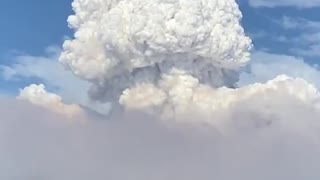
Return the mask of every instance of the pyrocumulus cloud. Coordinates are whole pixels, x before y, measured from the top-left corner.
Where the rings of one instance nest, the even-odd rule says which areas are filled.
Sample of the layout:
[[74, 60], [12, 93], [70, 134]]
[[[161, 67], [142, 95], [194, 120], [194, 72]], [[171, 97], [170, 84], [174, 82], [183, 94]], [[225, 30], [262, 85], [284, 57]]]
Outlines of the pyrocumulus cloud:
[[[58, 95], [46, 91], [44, 85], [32, 85], [22, 90], [18, 100], [0, 100], [0, 179], [17, 180], [23, 179], [60, 180], [193, 180], [285, 180], [318, 180], [320, 176], [318, 169], [320, 160], [320, 94], [316, 87], [301, 78], [281, 75], [263, 84], [259, 83], [236, 87], [241, 67], [246, 66], [250, 58], [251, 40], [245, 34], [240, 22], [242, 15], [235, 0], [75, 0], [72, 4], [75, 12], [68, 20], [70, 27], [75, 30], [74, 39], [65, 41], [60, 61], [65, 67], [79, 77], [91, 83], [90, 98], [101, 103], [111, 103], [114, 109], [120, 108], [122, 113], [109, 119], [85, 114], [85, 110], [76, 105], [66, 105]], [[64, 121], [71, 118], [75, 121]]]

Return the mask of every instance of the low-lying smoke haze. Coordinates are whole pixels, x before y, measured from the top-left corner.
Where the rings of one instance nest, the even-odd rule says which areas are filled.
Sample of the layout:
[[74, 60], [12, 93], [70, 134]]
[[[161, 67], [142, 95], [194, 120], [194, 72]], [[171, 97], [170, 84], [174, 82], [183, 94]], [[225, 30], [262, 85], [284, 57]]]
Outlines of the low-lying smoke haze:
[[197, 179], [209, 180], [213, 179], [230, 180], [237, 179], [242, 180], [297, 179], [317, 179], [320, 175], [318, 170], [320, 147], [318, 139], [319, 135], [319, 113], [309, 106], [294, 98], [279, 96], [276, 101], [270, 100], [269, 112], [260, 110], [265, 108], [266, 100], [262, 100], [259, 96], [241, 103], [231, 110], [221, 113], [211, 119], [221, 123], [214, 126], [208, 126], [204, 124], [196, 124], [163, 123], [157, 118], [138, 113], [125, 116], [117, 119], [107, 120], [91, 117], [79, 117], [74, 119], [56, 114], [41, 108], [33, 106], [25, 102], [16, 100], [1, 100], [0, 110], [2, 115], [0, 122], [1, 135], [0, 155], [1, 159], [0, 166], [1, 171], [0, 178], [8, 180], [32, 179], [65, 180], [73, 179], [82, 180], [92, 179], [97, 180], [111, 179], [120, 180], [147, 180], [152, 179], [156, 180]]

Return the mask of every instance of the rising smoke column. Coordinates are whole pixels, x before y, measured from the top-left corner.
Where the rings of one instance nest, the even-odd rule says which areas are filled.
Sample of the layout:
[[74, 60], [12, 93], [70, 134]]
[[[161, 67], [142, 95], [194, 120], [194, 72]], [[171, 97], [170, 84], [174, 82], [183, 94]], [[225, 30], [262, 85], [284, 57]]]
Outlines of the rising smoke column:
[[174, 114], [180, 109], [184, 111], [186, 104], [190, 103], [195, 93], [195, 89], [202, 85], [214, 88], [225, 86], [233, 86], [237, 79], [237, 69], [246, 65], [249, 59], [249, 50], [251, 46], [251, 40], [245, 36], [244, 31], [240, 24], [242, 15], [234, 0], [219, 0], [215, 1], [207, 0], [127, 0], [113, 1], [109, 0], [99, 1], [75, 0], [72, 5], [76, 14], [68, 18], [69, 26], [75, 30], [75, 38], [64, 43], [64, 50], [60, 58], [61, 62], [78, 76], [93, 83], [90, 94], [94, 100], [109, 101], [122, 104], [126, 109], [139, 109], [149, 110], [155, 108], [159, 110]]
[[[93, 83], [89, 93], [90, 97], [101, 102], [112, 102], [114, 106], [118, 104], [128, 111], [137, 110], [154, 114], [159, 114], [164, 118], [204, 120], [214, 124], [213, 119], [223, 112], [234, 111], [239, 104], [261, 97], [262, 108], [258, 112], [263, 112], [273, 104], [272, 99], [284, 96], [296, 99], [318, 109], [319, 94], [316, 88], [301, 79], [294, 79], [283, 75], [265, 84], [254, 84], [239, 88], [233, 88], [238, 78], [238, 70], [248, 63], [250, 56], [251, 40], [245, 34], [240, 22], [242, 15], [235, 0], [125, 0], [113, 1], [107, 0], [101, 1], [75, 0], [72, 5], [76, 14], [68, 18], [69, 26], [75, 30], [75, 38], [64, 43], [64, 50], [60, 58], [61, 62], [76, 75]], [[199, 114], [205, 118], [183, 118], [191, 114]], [[274, 115], [281, 116], [275, 109]]]
[[[89, 116], [86, 124], [65, 124], [65, 118], [18, 101], [10, 103], [0, 101], [0, 179], [18, 180], [23, 179], [84, 180], [138, 180], [214, 180], [318, 180], [320, 176], [319, 169], [320, 155], [320, 94], [316, 88], [301, 78], [292, 78], [282, 75], [264, 84], [253, 84], [239, 88], [228, 88], [237, 80], [237, 69], [247, 63], [250, 40], [245, 37], [239, 24], [240, 13], [234, 1], [187, 1], [161, 0], [139, 1], [75, 0], [73, 5], [77, 15], [69, 17], [70, 26], [76, 30], [75, 39], [65, 43], [61, 61], [78, 76], [92, 82], [91, 96], [101, 101], [111, 100], [122, 105], [128, 110], [138, 110], [150, 112], [160, 112], [163, 117], [188, 117], [175, 119], [196, 123], [164, 123], [157, 117], [139, 113], [102, 121]], [[34, 104], [54, 110], [55, 106], [47, 106], [51, 101], [62, 105], [62, 100], [56, 95], [46, 92], [44, 86], [33, 85], [21, 91], [20, 96]], [[193, 111], [197, 111], [205, 118], [193, 117]], [[205, 27], [211, 27], [212, 33], [205, 34]], [[193, 21], [198, 14], [204, 20]], [[166, 24], [163, 18], [168, 16], [171, 22]], [[202, 122], [208, 122], [211, 126], [202, 126]], [[198, 25], [191, 27], [192, 21]], [[202, 35], [207, 37], [200, 41]]]

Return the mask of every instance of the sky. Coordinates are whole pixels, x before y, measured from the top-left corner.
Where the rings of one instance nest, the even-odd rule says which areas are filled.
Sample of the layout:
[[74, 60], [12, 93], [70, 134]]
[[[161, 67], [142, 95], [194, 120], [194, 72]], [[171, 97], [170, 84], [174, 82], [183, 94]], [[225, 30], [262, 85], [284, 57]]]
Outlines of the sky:
[[1, 27], [2, 27], [0, 50], [1, 55], [3, 56], [13, 51], [19, 51], [35, 55], [39, 55], [43, 54], [44, 48], [54, 44], [58, 45], [62, 44], [64, 36], [67, 36], [71, 34], [67, 25], [66, 19], [72, 12], [70, 0], [65, 1], [61, 0], [55, 1], [47, 1], [35, 0], [28, 2], [16, 0], [3, 0], [1, 3], [0, 19], [2, 23]]
[[38, 0], [21, 1], [15, 0], [2, 0], [0, 8], [1, 33], [0, 40], [0, 179], [10, 180], [33, 179], [71, 180], [103, 180], [107, 179], [120, 180], [192, 180], [196, 179], [207, 180], [217, 179], [222, 180], [287, 180], [319, 180], [320, 142], [320, 0], [210, 0], [206, 1], [190, 0], [86, 0], [56, 0], [52, 1]]
[[[253, 38], [255, 47], [258, 49], [267, 49], [271, 52], [298, 56], [302, 56], [310, 63], [317, 63], [318, 55], [314, 54], [310, 55], [300, 52], [295, 51], [295, 49], [299, 50], [303, 49], [308, 50], [312, 49], [312, 43], [308, 42], [307, 37], [309, 32], [317, 34], [319, 31], [318, 27], [320, 19], [319, 14], [319, 7], [316, 6], [308, 8], [299, 7], [299, 4], [295, 6], [277, 6], [269, 8], [267, 7], [253, 7], [246, 1], [240, 1], [240, 7], [244, 15], [243, 22], [245, 29], [248, 33]], [[307, 23], [315, 23], [314, 27], [308, 27]], [[315, 48], [314, 51], [318, 51]], [[297, 41], [293, 40], [297, 39]], [[317, 42], [313, 43], [317, 44]]]
[[[72, 33], [68, 27], [66, 20], [68, 15], [72, 13], [71, 1], [49, 1], [35, 0], [31, 2], [15, 0], [1, 0], [0, 16], [2, 31], [0, 38], [1, 39], [0, 46], [0, 65], [11, 65], [15, 63], [15, 58], [20, 55], [25, 55], [38, 56], [45, 55], [47, 47], [54, 46], [61, 46], [65, 37], [70, 35]], [[37, 82], [35, 78], [27, 78], [13, 82], [7, 81], [2, 77], [0, 81], [0, 91], [12, 95], [17, 94], [17, 89], [31, 82]]]

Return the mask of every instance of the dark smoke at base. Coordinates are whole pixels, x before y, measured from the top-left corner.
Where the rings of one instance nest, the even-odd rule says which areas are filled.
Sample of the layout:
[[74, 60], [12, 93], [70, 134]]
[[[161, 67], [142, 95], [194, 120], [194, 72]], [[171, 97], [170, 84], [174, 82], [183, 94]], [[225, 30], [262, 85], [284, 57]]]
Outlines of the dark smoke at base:
[[[306, 179], [311, 180], [319, 179], [320, 175], [318, 169], [320, 160], [319, 127], [319, 113], [307, 106], [294, 99], [286, 98], [287, 108], [295, 109], [297, 113], [283, 113], [286, 107], [281, 105], [274, 117], [259, 113], [254, 114], [259, 106], [251, 107], [249, 100], [246, 107], [240, 106], [224, 116], [220, 116], [218, 120], [227, 123], [214, 126], [163, 122], [153, 117], [138, 113], [129, 114], [115, 120], [98, 120], [88, 116], [80, 122], [78, 118], [73, 121], [22, 102], [13, 100], [1, 100], [0, 107], [1, 118], [0, 123], [0, 179], [11, 180], [31, 179], [36, 180], [68, 180], [72, 179], [81, 180], [103, 180], [107, 179], [118, 180], [192, 180], [196, 179], [207, 180], [217, 179], [222, 180], [257, 180], [281, 180], [285, 179], [296, 180]], [[271, 122], [257, 127], [257, 122], [265, 122], [266, 119]]]

